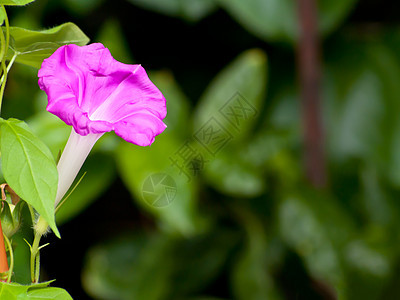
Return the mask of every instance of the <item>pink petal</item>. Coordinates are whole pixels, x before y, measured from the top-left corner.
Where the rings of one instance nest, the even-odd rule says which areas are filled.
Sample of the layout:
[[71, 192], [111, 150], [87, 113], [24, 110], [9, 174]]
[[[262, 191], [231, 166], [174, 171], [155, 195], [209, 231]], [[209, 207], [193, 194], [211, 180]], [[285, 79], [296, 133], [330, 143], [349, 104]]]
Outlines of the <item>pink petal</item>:
[[85, 135], [92, 133], [96, 134], [114, 130], [120, 136], [129, 142], [143, 146], [149, 145], [154, 141], [154, 137], [162, 132], [166, 127], [162, 120], [166, 115], [166, 104], [165, 99], [161, 93], [148, 77], [143, 67], [139, 65], [129, 65], [118, 62], [111, 55], [108, 49], [99, 43], [81, 47], [72, 44], [60, 47], [49, 59], [45, 59], [38, 74], [40, 88], [48, 94], [48, 103], [47, 110], [56, 115], [68, 125], [72, 125], [78, 134]]

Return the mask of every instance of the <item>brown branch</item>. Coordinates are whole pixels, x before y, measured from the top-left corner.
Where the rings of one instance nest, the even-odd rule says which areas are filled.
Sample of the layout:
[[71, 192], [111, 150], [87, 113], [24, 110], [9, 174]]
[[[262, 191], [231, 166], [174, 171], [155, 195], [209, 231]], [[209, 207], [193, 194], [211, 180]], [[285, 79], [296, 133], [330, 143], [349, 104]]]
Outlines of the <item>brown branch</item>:
[[298, 45], [298, 64], [301, 89], [302, 113], [302, 118], [304, 134], [304, 154], [307, 177], [315, 187], [321, 187], [325, 186], [327, 179], [325, 165], [323, 133], [321, 118], [320, 95], [321, 68], [320, 65], [320, 50], [317, 21], [317, 9], [315, 0], [298, 0], [298, 8], [300, 31], [300, 37]]

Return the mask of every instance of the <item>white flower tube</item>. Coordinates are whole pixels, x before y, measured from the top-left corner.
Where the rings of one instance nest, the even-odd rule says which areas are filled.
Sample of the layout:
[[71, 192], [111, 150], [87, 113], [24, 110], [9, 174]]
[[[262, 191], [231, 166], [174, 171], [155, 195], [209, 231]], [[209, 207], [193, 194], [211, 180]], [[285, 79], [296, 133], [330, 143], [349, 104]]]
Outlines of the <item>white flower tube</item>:
[[68, 140], [57, 166], [59, 177], [58, 187], [55, 205], [56, 208], [72, 184], [83, 164], [94, 145], [97, 141], [104, 133], [96, 134], [89, 134], [85, 136], [80, 135], [76, 133], [72, 127], [71, 133]]

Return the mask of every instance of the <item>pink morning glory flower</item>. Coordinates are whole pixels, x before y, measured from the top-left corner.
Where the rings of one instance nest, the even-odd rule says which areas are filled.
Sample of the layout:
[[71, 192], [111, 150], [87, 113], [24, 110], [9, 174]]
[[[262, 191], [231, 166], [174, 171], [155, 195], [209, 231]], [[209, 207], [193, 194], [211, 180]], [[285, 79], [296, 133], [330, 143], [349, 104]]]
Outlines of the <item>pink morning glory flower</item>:
[[164, 97], [157, 87], [152, 83], [141, 65], [129, 65], [118, 62], [111, 55], [108, 49], [98, 42], [87, 46], [66, 45], [59, 48], [48, 58], [44, 60], [38, 74], [39, 78], [39, 87], [46, 92], [48, 99], [47, 110], [56, 115], [67, 124], [73, 126], [69, 139], [58, 164], [59, 180], [56, 202], [56, 206], [69, 188], [93, 146], [100, 137], [106, 132], [113, 131], [128, 142], [141, 146], [147, 146], [153, 143], [155, 136], [163, 132], [166, 126], [162, 121], [166, 115], [166, 102]]

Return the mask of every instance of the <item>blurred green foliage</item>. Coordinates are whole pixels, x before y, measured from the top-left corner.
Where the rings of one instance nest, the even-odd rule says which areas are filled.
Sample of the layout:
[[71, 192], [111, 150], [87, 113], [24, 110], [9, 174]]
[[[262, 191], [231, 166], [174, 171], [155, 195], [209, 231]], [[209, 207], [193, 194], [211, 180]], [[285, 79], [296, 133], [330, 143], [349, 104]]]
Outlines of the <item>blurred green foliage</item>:
[[[331, 299], [336, 295], [342, 299], [396, 299], [400, 297], [398, 282], [400, 271], [400, 204], [400, 101], [400, 29], [394, 25], [361, 23], [351, 16], [362, 4], [355, 1], [318, 1], [320, 30], [323, 41], [322, 115], [329, 183], [325, 189], [314, 189], [304, 177], [302, 119], [294, 55], [298, 26], [295, 1], [269, 0], [181, 0], [155, 1], [130, 0], [121, 2], [125, 11], [149, 16], [148, 22], [184, 24], [190, 28], [214, 28], [224, 38], [225, 21], [238, 30], [238, 44], [242, 44], [234, 54], [227, 43], [225, 50], [233, 59], [205, 82], [179, 77], [179, 69], [149, 70], [149, 76], [165, 95], [168, 107], [167, 128], [151, 147], [143, 148], [125, 143], [112, 134], [104, 136], [95, 148], [82, 170], [86, 176], [56, 218], [62, 232], [75, 222], [92, 229], [94, 235], [99, 225], [92, 220], [81, 220], [88, 210], [98, 208], [93, 204], [96, 199], [106, 197], [108, 207], [122, 206], [121, 192], [113, 185], [122, 181], [143, 221], [132, 220], [132, 227], [109, 222], [112, 234], [94, 246], [89, 244], [82, 269], [82, 281], [85, 291], [95, 299], [237, 299], [241, 300], [276, 299]], [[18, 11], [12, 11], [12, 26], [45, 22], [52, 13], [70, 17], [88, 35], [84, 23], [91, 32], [91, 40], [103, 42], [119, 61], [141, 63], [131, 52], [131, 39], [139, 56], [149, 50], [146, 44], [135, 44], [135, 37], [115, 10], [108, 14], [112, 1], [70, 1], [39, 0]], [[4, 114], [10, 117], [26, 118], [33, 131], [47, 144], [55, 158], [67, 139], [69, 127], [44, 111], [45, 97], [36, 86], [35, 69], [17, 64], [10, 75], [4, 103]], [[154, 174], [171, 175], [176, 185], [172, 203], [164, 207], [150, 206], [144, 195], [144, 182]], [[105, 21], [95, 28], [84, 22], [96, 13]], [[188, 95], [201, 84], [206, 88], [198, 99]], [[20, 246], [16, 255], [22, 262], [26, 254]], [[212, 129], [221, 132], [219, 138], [210, 135]], [[202, 39], [198, 42], [213, 45], [214, 40]], [[79, 247], [81, 236], [69, 247]], [[249, 32], [239, 35], [239, 25]], [[247, 49], [247, 40], [256, 41]], [[159, 45], [161, 53], [169, 45]]]

